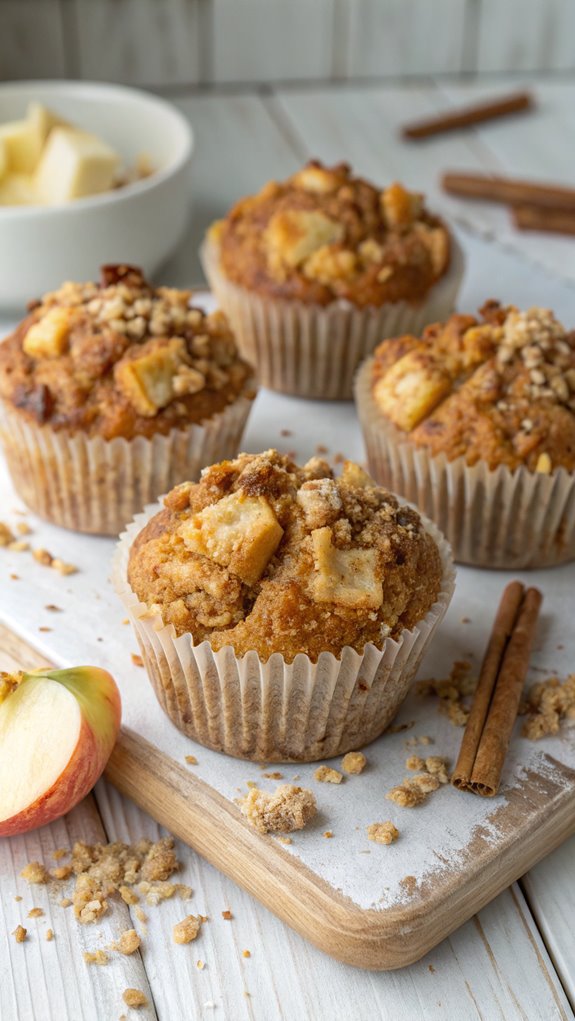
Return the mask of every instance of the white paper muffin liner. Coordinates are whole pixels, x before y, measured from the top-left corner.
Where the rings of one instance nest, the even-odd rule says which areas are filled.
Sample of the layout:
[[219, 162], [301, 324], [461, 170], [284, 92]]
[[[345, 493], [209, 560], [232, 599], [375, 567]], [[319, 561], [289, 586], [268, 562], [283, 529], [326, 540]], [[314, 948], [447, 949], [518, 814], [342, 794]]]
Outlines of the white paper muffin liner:
[[353, 392], [353, 380], [357, 367], [383, 339], [408, 332], [419, 334], [427, 324], [447, 318], [454, 308], [464, 269], [463, 253], [456, 240], [451, 236], [451, 262], [448, 272], [431, 289], [422, 303], [416, 305], [403, 301], [376, 307], [358, 308], [348, 301], [340, 300], [324, 306], [260, 295], [229, 281], [220, 268], [219, 249], [213, 241], [205, 241], [199, 253], [210, 287], [231, 323], [241, 355], [255, 367], [259, 382], [266, 387], [287, 394], [319, 399], [351, 399]]
[[20, 497], [34, 512], [53, 523], [80, 532], [117, 535], [136, 513], [161, 494], [181, 482], [198, 477], [203, 466], [236, 456], [252, 402], [248, 396], [242, 395], [221, 412], [200, 423], [149, 438], [140, 436], [130, 440], [118, 437], [110, 441], [80, 433], [72, 434], [31, 423], [20, 413], [0, 400], [0, 437], [14, 485]]
[[380, 412], [371, 392], [373, 358], [369, 358], [358, 372], [355, 387], [355, 399], [366, 446], [370, 473], [382, 485], [405, 498], [436, 523], [451, 544], [455, 561], [480, 567], [511, 569], [534, 568], [559, 564], [575, 558], [575, 474], [560, 468], [548, 475], [520, 468], [513, 471], [503, 465], [491, 470], [483, 461], [470, 467], [462, 456], [449, 462], [445, 454], [433, 456], [425, 449], [410, 443]]
[[359, 748], [379, 736], [393, 719], [408, 691], [430, 639], [444, 615], [454, 591], [455, 574], [449, 545], [432, 523], [424, 520], [424, 526], [438, 544], [443, 566], [442, 585], [435, 604], [413, 629], [403, 631], [397, 640], [388, 637], [380, 649], [369, 643], [361, 654], [346, 646], [338, 658], [325, 651], [314, 664], [307, 655], [298, 654], [290, 665], [279, 652], [272, 655], [264, 664], [254, 650], [238, 659], [230, 646], [215, 652], [206, 640], [196, 646], [190, 633], [177, 636], [173, 625], [164, 625], [160, 614], [149, 610], [136, 596], [127, 580], [130, 549], [137, 534], [163, 505], [159, 502], [135, 518], [120, 539], [113, 560], [112, 581], [130, 616], [150, 680], [161, 706], [176, 727], [201, 744], [236, 757], [265, 762], [314, 761]]

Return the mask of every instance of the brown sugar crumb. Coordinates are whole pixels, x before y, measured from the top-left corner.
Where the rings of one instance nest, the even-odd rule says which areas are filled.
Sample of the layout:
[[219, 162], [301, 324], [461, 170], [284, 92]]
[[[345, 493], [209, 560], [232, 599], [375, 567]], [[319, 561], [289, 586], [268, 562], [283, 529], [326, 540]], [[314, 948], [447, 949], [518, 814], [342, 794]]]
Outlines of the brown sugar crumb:
[[196, 967], [200, 970], [204, 970], [205, 966], [205, 962], [202, 960], [198, 960], [196, 963]]
[[292, 430], [285, 428], [280, 430], [280, 435], [283, 437], [289, 437], [293, 435], [293, 434]]
[[73, 896], [74, 912], [76, 919], [83, 924], [89, 924], [99, 919], [108, 909], [108, 903], [103, 885], [95, 878], [87, 874], [80, 874], [77, 879]]
[[32, 861], [26, 865], [20, 874], [22, 878], [26, 880], [30, 884], [46, 884], [50, 878], [49, 874], [44, 865], [36, 861]]
[[16, 526], [16, 530], [18, 534], [23, 535], [27, 535], [31, 534], [32, 530], [30, 526], [25, 522], [19, 522]]
[[323, 834], [323, 837], [329, 839], [333, 838], [333, 831], [329, 830], [325, 830]]
[[434, 739], [427, 735], [419, 736], [413, 735], [405, 741], [405, 747], [408, 748], [416, 747], [420, 745], [424, 746], [428, 746], [434, 744]]
[[414, 875], [407, 875], [400, 880], [400, 885], [408, 895], [413, 895], [417, 888], [417, 881]]
[[37, 548], [32, 551], [33, 556], [36, 561], [44, 566], [50, 567], [52, 564], [53, 558], [51, 554], [46, 550], [42, 548]]
[[430, 756], [425, 759], [425, 768], [428, 773], [433, 775], [438, 780], [440, 784], [446, 784], [449, 782], [450, 778], [448, 771], [448, 759], [441, 756]]
[[27, 929], [22, 926], [23, 925], [18, 925], [12, 934], [13, 934], [17, 943], [22, 943], [26, 941], [27, 937]]
[[386, 734], [390, 735], [403, 732], [412, 728], [415, 724], [415, 720], [409, 722], [398, 724], [391, 726], [386, 729]]
[[440, 783], [438, 779], [430, 774], [426, 773], [420, 773], [406, 781], [412, 789], [417, 788], [421, 793], [425, 795], [433, 792], [439, 788]]
[[226, 920], [231, 920], [233, 919], [233, 915], [231, 911], [232, 910], [227, 909], [221, 912], [221, 914], [223, 919]]
[[59, 881], [63, 881], [69, 878], [73, 874], [73, 869], [71, 865], [65, 864], [67, 865], [58, 866], [50, 870], [50, 876], [54, 879]]
[[88, 951], [83, 953], [83, 958], [86, 963], [91, 965], [93, 964], [101, 966], [107, 965], [109, 961], [109, 956], [106, 951], [100, 949], [92, 952]]
[[193, 915], [188, 915], [182, 920], [174, 925], [173, 930], [173, 941], [177, 944], [186, 944], [196, 939], [201, 927], [201, 922], [199, 918]]
[[197, 759], [194, 755], [190, 754], [185, 756], [185, 762], [189, 765], [195, 765], [199, 764]]
[[396, 841], [399, 835], [399, 831], [391, 821], [370, 824], [367, 828], [367, 834], [370, 841], [388, 845]]
[[246, 780], [246, 786], [250, 789], [257, 789], [257, 782], [252, 780], [248, 780], [247, 782]]
[[465, 726], [469, 717], [470, 707], [469, 698], [475, 690], [477, 680], [471, 676], [471, 664], [467, 661], [456, 661], [453, 665], [448, 679], [438, 680], [434, 678], [418, 682], [416, 689], [421, 696], [434, 695], [439, 698], [439, 711], [444, 715], [456, 726]]
[[17, 902], [21, 902], [23, 898], [19, 895], [15, 895], [13, 899]]
[[59, 558], [53, 558], [50, 566], [63, 576], [67, 576], [78, 572], [77, 566], [63, 561]]
[[245, 958], [249, 958], [251, 957], [251, 953], [249, 950], [245, 949], [242, 952], [242, 957]]
[[59, 904], [62, 908], [66, 908], [72, 905], [73, 901], [69, 898], [65, 897], [61, 899], [60, 898]]
[[0, 547], [6, 547], [10, 545], [15, 540], [15, 536], [9, 526], [4, 522], [0, 521]]
[[338, 771], [325, 765], [321, 765], [314, 771], [314, 778], [321, 782], [336, 784], [340, 784], [343, 779], [343, 775]]
[[575, 720], [575, 674], [570, 674], [562, 684], [558, 677], [552, 677], [533, 685], [529, 691], [523, 708], [528, 717], [522, 727], [522, 735], [532, 740], [537, 740], [543, 737], [558, 734], [562, 720]]
[[124, 1001], [127, 1006], [138, 1010], [141, 1007], [147, 1006], [148, 1002], [147, 998], [143, 992], [134, 988], [126, 988], [122, 995]]
[[346, 774], [357, 775], [361, 773], [365, 767], [367, 762], [365, 755], [360, 752], [351, 751], [344, 756], [341, 762], [341, 767]]
[[277, 835], [276, 839], [281, 843], [285, 845], [291, 845], [293, 842], [291, 838], [287, 836], [283, 835]]
[[272, 772], [262, 772], [262, 776], [266, 778], [275, 780], [279, 780], [283, 778], [283, 774], [277, 770]]
[[271, 794], [256, 788], [251, 790], [241, 803], [241, 810], [248, 820], [260, 833], [278, 832], [289, 832], [301, 829], [315, 816], [317, 809], [315, 796], [310, 790], [288, 784], [281, 785]]
[[139, 898], [137, 894], [134, 890], [129, 887], [125, 885], [121, 885], [118, 889], [121, 897], [124, 902], [129, 905], [133, 905], [139, 903]]
[[43, 909], [38, 907], [33, 907], [28, 913], [28, 918], [32, 918], [43, 917], [45, 913]]
[[135, 910], [135, 914], [138, 920], [143, 924], [147, 923], [148, 917], [141, 907], [138, 906]]
[[425, 800], [425, 794], [417, 786], [405, 783], [402, 785], [398, 785], [387, 792], [386, 798], [392, 801], [400, 807], [409, 808], [415, 807], [420, 804]]
[[407, 769], [414, 771], [420, 771], [425, 769], [425, 760], [419, 756], [413, 755], [406, 760], [405, 765]]
[[156, 906], [161, 902], [172, 898], [179, 890], [180, 884], [165, 882], [156, 883], [152, 884], [144, 881], [138, 884], [138, 889], [145, 898], [147, 904], [151, 906]]
[[132, 662], [135, 666], [142, 667], [144, 666], [144, 662], [142, 656], [136, 653], [132, 653], [131, 658]]
[[30, 548], [28, 542], [20, 540], [14, 541], [8, 544], [8, 550], [15, 552], [27, 552]]
[[122, 932], [118, 940], [110, 946], [110, 949], [118, 952], [124, 955], [129, 956], [138, 950], [141, 944], [141, 940], [136, 930], [132, 928]]
[[45, 933], [45, 940], [49, 942], [53, 941], [54, 939], [54, 934], [53, 929], [49, 928], [48, 928]]

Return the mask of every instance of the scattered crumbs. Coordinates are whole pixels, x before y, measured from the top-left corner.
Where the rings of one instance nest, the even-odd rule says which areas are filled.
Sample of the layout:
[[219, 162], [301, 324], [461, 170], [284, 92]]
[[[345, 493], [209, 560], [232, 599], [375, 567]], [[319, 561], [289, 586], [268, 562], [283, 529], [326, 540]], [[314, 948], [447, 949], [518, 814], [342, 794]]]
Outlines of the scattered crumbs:
[[315, 450], [317, 455], [324, 455], [328, 453], [329, 453], [329, 448], [326, 446], [322, 444], [317, 444]]
[[23, 535], [27, 535], [31, 534], [32, 530], [29, 525], [25, 522], [18, 522], [16, 526], [16, 530], [18, 534]]
[[418, 786], [405, 783], [402, 785], [397, 785], [387, 792], [386, 798], [396, 804], [400, 807], [409, 808], [415, 807], [420, 804], [425, 800], [425, 796], [424, 792], [420, 790]]
[[448, 771], [449, 760], [442, 756], [430, 756], [425, 759], [425, 768], [428, 773], [432, 775], [438, 780], [440, 784], [446, 784], [449, 782], [450, 778]]
[[280, 786], [272, 793], [254, 788], [240, 802], [241, 810], [251, 825], [261, 833], [267, 833], [276, 831], [285, 832], [302, 829], [315, 816], [317, 809], [316, 800], [313, 792], [305, 788], [285, 784]]
[[194, 755], [190, 754], [185, 756], [185, 762], [189, 765], [195, 765], [199, 764], [197, 759]]
[[242, 952], [242, 957], [245, 958], [249, 958], [251, 957], [251, 953], [248, 949], [244, 949]]
[[425, 760], [419, 756], [413, 755], [408, 757], [405, 763], [405, 767], [410, 770], [415, 771], [421, 771], [425, 769]]
[[249, 789], [257, 789], [257, 782], [252, 780], [247, 780], [249, 781], [245, 781], [246, 785]]
[[465, 616], [461, 618], [461, 622], [462, 624], [466, 624], [471, 623], [471, 618]]
[[20, 580], [20, 576], [14, 573], [11, 573], [9, 577], [10, 577], [10, 580]]
[[198, 970], [204, 970], [205, 966], [205, 962], [201, 959], [196, 962], [196, 966]]
[[45, 933], [45, 940], [49, 942], [53, 941], [54, 939], [54, 933], [52, 928], [48, 928]]
[[121, 623], [123, 624], [121, 625], [128, 625], [130, 622], [129, 618], [124, 618]]
[[328, 839], [333, 838], [333, 831], [329, 830], [327, 830], [323, 832], [323, 837]]
[[8, 544], [8, 550], [16, 552], [27, 552], [30, 548], [29, 543], [21, 540], [17, 540], [12, 542]]
[[372, 823], [367, 828], [368, 840], [386, 845], [389, 845], [396, 841], [399, 835], [399, 831], [390, 820], [384, 822]]
[[280, 430], [280, 435], [283, 437], [289, 437], [293, 435], [293, 431], [287, 428], [284, 428]]
[[50, 877], [58, 881], [63, 881], [69, 878], [73, 874], [73, 869], [71, 865], [67, 864], [58, 866], [50, 870]]
[[263, 777], [274, 780], [279, 780], [283, 778], [283, 774], [277, 770], [272, 772], [266, 772], [262, 773]]
[[22, 897], [21, 895], [16, 895], [15, 894], [14, 899], [17, 902], [21, 902], [23, 898]]
[[38, 907], [33, 907], [28, 913], [28, 918], [32, 918], [43, 917], [45, 913], [43, 909]]
[[59, 558], [53, 558], [50, 566], [62, 575], [67, 576], [78, 572], [77, 566], [63, 561]]
[[535, 740], [558, 733], [562, 720], [575, 720], [575, 673], [568, 676], [563, 683], [555, 676], [534, 684], [528, 691], [526, 700], [521, 707], [522, 714], [526, 714], [527, 718], [522, 727], [522, 736]]
[[47, 633], [52, 632], [52, 628], [48, 626], [39, 626], [38, 630], [43, 633]]
[[135, 910], [135, 914], [137, 919], [143, 924], [147, 923], [148, 917], [142, 908], [139, 905]]
[[65, 897], [59, 901], [59, 905], [63, 908], [66, 908], [72, 905], [73, 901], [69, 898]]
[[13, 934], [17, 943], [23, 943], [27, 938], [27, 930], [22, 925], [18, 925], [12, 934]]
[[346, 456], [341, 452], [336, 452], [333, 459], [335, 464], [337, 465], [342, 464], [347, 460]]
[[102, 966], [107, 965], [109, 961], [109, 956], [105, 950], [99, 949], [93, 952], [89, 951], [85, 951], [83, 954], [83, 958], [86, 964], [93, 965], [91, 964]]
[[405, 747], [408, 748], [416, 747], [420, 745], [423, 746], [428, 746], [434, 744], [434, 739], [429, 736], [425, 735], [419, 736], [415, 735], [408, 738], [405, 742]]
[[53, 559], [52, 555], [46, 550], [42, 548], [37, 548], [32, 550], [32, 555], [36, 561], [44, 566], [51, 566]]
[[454, 726], [465, 726], [469, 717], [470, 707], [469, 698], [475, 691], [477, 680], [471, 676], [471, 663], [466, 660], [454, 661], [449, 677], [443, 680], [431, 679], [419, 681], [416, 686], [416, 690], [420, 696], [436, 695], [439, 699], [439, 711], [448, 718]]
[[141, 944], [141, 939], [134, 928], [125, 930], [121, 933], [119, 938], [115, 943], [110, 946], [110, 949], [118, 952], [124, 955], [129, 956], [138, 950]]
[[221, 912], [223, 920], [232, 920], [233, 916], [232, 912], [228, 909], [225, 910]]
[[202, 924], [206, 923], [209, 919], [208, 916], [205, 916], [200, 914], [198, 917], [199, 917]]
[[131, 659], [133, 664], [138, 667], [143, 667], [144, 663], [143, 659], [141, 655], [137, 653], [131, 653]]
[[181, 945], [189, 943], [196, 939], [201, 927], [201, 923], [200, 918], [190, 914], [182, 920], [174, 925], [173, 930], [173, 939], [174, 943]]
[[332, 768], [325, 765], [320, 765], [314, 772], [314, 778], [321, 782], [336, 784], [340, 784], [343, 779], [342, 773]]
[[63, 612], [62, 608], [54, 604], [45, 604], [45, 609], [50, 612]]
[[9, 527], [5, 522], [0, 521], [0, 546], [6, 547], [16, 539], [12, 531]]
[[434, 967], [432, 964], [429, 964], [428, 967], [428, 971], [432, 974], [434, 974], [436, 969]]
[[60, 860], [65, 857], [69, 855], [70, 853], [69, 849], [64, 848], [60, 848], [55, 850], [52, 854], [52, 858], [56, 861]]
[[387, 728], [385, 732], [387, 734], [394, 734], [403, 732], [412, 728], [415, 724], [415, 720], [405, 723], [398, 724]]
[[44, 865], [36, 861], [32, 861], [26, 865], [19, 875], [30, 884], [46, 884], [49, 879], [49, 875]]
[[147, 998], [143, 992], [135, 988], [126, 988], [123, 993], [122, 997], [126, 1005], [131, 1008], [138, 1009], [141, 1007], [147, 1006], [148, 1002]]
[[133, 905], [139, 903], [139, 897], [135, 891], [129, 887], [125, 885], [121, 885], [119, 888], [119, 892], [122, 899], [125, 903], [129, 905]]
[[293, 843], [292, 838], [279, 834], [281, 835], [277, 835], [277, 840], [281, 843], [285, 845], [289, 845]]
[[404, 890], [404, 891], [410, 895], [414, 894], [417, 888], [417, 881], [414, 875], [407, 875], [400, 880], [400, 885]]
[[365, 755], [363, 753], [355, 751], [349, 751], [343, 758], [341, 762], [341, 768], [347, 773], [353, 775], [357, 775], [361, 773], [365, 767], [367, 762]]

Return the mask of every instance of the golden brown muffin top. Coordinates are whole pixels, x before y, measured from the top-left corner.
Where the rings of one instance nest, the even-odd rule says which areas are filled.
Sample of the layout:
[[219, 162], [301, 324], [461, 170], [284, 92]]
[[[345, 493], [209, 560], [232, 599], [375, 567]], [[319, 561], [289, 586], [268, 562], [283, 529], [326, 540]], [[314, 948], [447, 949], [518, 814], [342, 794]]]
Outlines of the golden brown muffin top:
[[341, 477], [335, 478], [326, 462], [314, 457], [302, 468], [273, 449], [258, 455], [244, 454], [204, 470], [200, 482], [179, 485], [164, 499], [165, 506], [137, 536], [130, 552], [128, 579], [139, 600], [161, 615], [164, 624], [173, 624], [178, 634], [190, 632], [196, 644], [207, 639], [215, 650], [231, 644], [239, 657], [254, 649], [265, 662], [273, 652], [281, 652], [288, 663], [301, 651], [315, 660], [323, 650], [338, 656], [347, 644], [360, 652], [369, 641], [380, 647], [388, 635], [396, 636], [423, 618], [439, 594], [443, 569], [438, 548], [414, 510], [399, 505], [395, 497], [377, 486], [358, 465], [346, 461]]
[[208, 315], [190, 306], [191, 292], [150, 285], [139, 270], [128, 266], [104, 266], [100, 283], [68, 283], [31, 306], [31, 313], [0, 346], [0, 397], [38, 424], [101, 436], [107, 440], [117, 437], [151, 436], [207, 419], [222, 410], [250, 385], [251, 368], [239, 358], [232, 333], [222, 312]]
[[484, 460], [491, 469], [503, 464], [512, 469], [522, 466], [546, 474], [559, 467], [575, 471], [575, 332], [568, 333], [549, 310], [534, 307], [525, 312], [490, 301], [480, 310], [479, 319], [469, 315], [452, 315], [445, 323], [428, 326], [421, 339], [408, 335], [384, 341], [376, 350], [373, 365], [372, 393], [379, 410], [418, 446], [427, 447], [432, 455], [445, 453], [450, 461], [462, 455], [469, 466]]
[[283, 183], [270, 182], [255, 196], [239, 200], [224, 219], [214, 223], [207, 238], [217, 246], [222, 269], [230, 280], [257, 293], [325, 305], [337, 299], [346, 299], [358, 306], [379, 306], [387, 302], [421, 302], [448, 267], [450, 258], [450, 235], [441, 221], [426, 210], [421, 195], [409, 192], [397, 182], [382, 190], [354, 175], [346, 163], [329, 168], [314, 160]]

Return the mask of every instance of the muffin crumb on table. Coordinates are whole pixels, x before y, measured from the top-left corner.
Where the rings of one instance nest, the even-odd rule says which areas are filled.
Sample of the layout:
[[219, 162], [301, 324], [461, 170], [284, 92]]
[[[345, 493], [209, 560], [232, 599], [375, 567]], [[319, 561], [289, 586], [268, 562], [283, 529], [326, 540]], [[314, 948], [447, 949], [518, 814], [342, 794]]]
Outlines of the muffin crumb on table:
[[399, 836], [399, 832], [395, 825], [390, 821], [388, 821], [370, 824], [367, 828], [368, 840], [386, 845], [389, 845], [397, 840]]
[[251, 825], [261, 833], [279, 832], [284, 833], [302, 829], [315, 815], [317, 810], [315, 796], [310, 790], [285, 783], [279, 787], [272, 793], [252, 788], [241, 803], [241, 810]]

